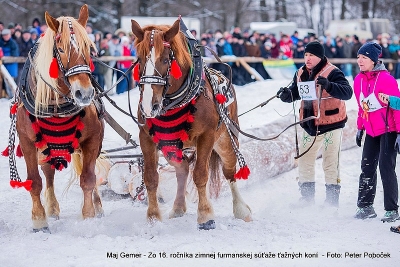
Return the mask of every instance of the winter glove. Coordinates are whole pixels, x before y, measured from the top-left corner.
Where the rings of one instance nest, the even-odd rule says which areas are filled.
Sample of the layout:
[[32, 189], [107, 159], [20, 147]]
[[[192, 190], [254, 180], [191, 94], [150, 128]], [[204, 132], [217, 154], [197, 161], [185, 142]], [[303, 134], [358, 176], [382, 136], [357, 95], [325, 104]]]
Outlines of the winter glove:
[[331, 85], [327, 78], [326, 78], [322, 76], [318, 76], [316, 81], [317, 85], [321, 85], [321, 88], [327, 90], [331, 89], [330, 88], [330, 84]]
[[282, 103], [283, 102], [289, 103], [292, 102], [292, 94], [290, 89], [286, 87], [281, 87], [279, 91], [277, 93], [277, 97], [281, 99]]
[[400, 154], [400, 134], [397, 134], [397, 137], [395, 143], [395, 149], [396, 149], [398, 154]]
[[[362, 138], [364, 133], [364, 130], [358, 130], [356, 136], [356, 143], [358, 147], [361, 147]], [[400, 143], [400, 138], [399, 141]]]

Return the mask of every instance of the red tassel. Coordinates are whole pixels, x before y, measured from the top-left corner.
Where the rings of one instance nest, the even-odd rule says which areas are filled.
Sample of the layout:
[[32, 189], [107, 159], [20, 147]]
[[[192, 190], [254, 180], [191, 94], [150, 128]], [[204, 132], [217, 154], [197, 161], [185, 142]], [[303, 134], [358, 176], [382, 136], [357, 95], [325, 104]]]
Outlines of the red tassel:
[[234, 178], [239, 179], [246, 179], [244, 180], [248, 179], [250, 172], [250, 171], [247, 165], [243, 166], [245, 167], [240, 168], [238, 172], [234, 175]]
[[175, 58], [173, 61], [172, 59], [171, 68], [171, 76], [175, 78], [175, 79], [179, 79], [182, 75], [182, 73], [180, 67], [176, 61]]
[[14, 188], [18, 188], [23, 187], [28, 191], [30, 191], [32, 188], [32, 180], [27, 180], [24, 182], [12, 180], [10, 182], [11, 187]]
[[153, 142], [157, 144], [159, 143], [159, 140], [156, 136], [155, 134], [153, 137]]
[[38, 123], [37, 122], [33, 122], [35, 123], [32, 123], [32, 129], [34, 130], [35, 134], [36, 134], [40, 132], [40, 127]]
[[190, 114], [189, 113], [187, 120], [187, 122], [192, 123], [194, 122], [194, 116]]
[[56, 79], [58, 78], [58, 71], [59, 73], [58, 63], [56, 58], [53, 58], [51, 63], [50, 66], [49, 70], [49, 74], [51, 78]]
[[11, 107], [10, 112], [12, 115], [16, 114], [18, 106], [18, 103], [16, 103]]
[[182, 141], [186, 141], [190, 138], [189, 137], [186, 131], [183, 131], [181, 134], [181, 139]]
[[23, 158], [23, 153], [21, 148], [19, 144], [18, 145], [16, 151], [16, 156], [21, 158], [22, 156]]
[[225, 103], [227, 99], [224, 95], [219, 93], [218, 95], [217, 93], [215, 97], [218, 103], [221, 104]]
[[8, 157], [9, 155], [9, 147], [7, 146], [5, 150], [1, 153], [3, 156]]
[[139, 81], [140, 80], [139, 73], [139, 64], [136, 64], [136, 65], [133, 70], [133, 78], [135, 81]]
[[35, 147], [39, 148], [43, 148], [46, 144], [46, 141], [44, 140], [40, 140], [42, 141], [35, 142]]
[[77, 138], [75, 138], [72, 143], [72, 147], [75, 149], [77, 149], [79, 146], [79, 142]]
[[90, 60], [90, 69], [92, 73], [95, 69], [95, 67], [92, 60]]
[[76, 130], [80, 130], [80, 131], [84, 129], [84, 123], [81, 121], [79, 121], [76, 127]]

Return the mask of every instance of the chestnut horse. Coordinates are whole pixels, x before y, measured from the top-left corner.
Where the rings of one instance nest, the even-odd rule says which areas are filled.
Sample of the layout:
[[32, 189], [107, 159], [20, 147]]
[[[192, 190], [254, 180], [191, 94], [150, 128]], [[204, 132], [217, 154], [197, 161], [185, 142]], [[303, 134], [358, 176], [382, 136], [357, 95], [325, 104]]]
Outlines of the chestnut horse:
[[[149, 221], [161, 220], [156, 193], [160, 176], [157, 171], [158, 155], [158, 150], [162, 151], [169, 164], [175, 167], [178, 186], [176, 196], [172, 210], [169, 215], [170, 218], [182, 216], [186, 211], [185, 195], [190, 161], [184, 152], [190, 149], [195, 150], [194, 161], [193, 180], [198, 192], [198, 205], [197, 216], [198, 228], [207, 230], [215, 228], [214, 213], [207, 195], [207, 186], [209, 175], [215, 178], [221, 162], [224, 176], [228, 180], [233, 197], [233, 212], [235, 217], [247, 221], [251, 221], [251, 211], [240, 195], [236, 183], [236, 177], [246, 179], [249, 173], [246, 165], [241, 163], [241, 174], [236, 172], [236, 163], [239, 155], [239, 164], [244, 161], [238, 149], [238, 139], [227, 126], [225, 122], [238, 124], [237, 111], [237, 104], [233, 87], [227, 85], [227, 79], [204, 65], [195, 39], [189, 32], [179, 18], [172, 26], [162, 25], [151, 25], [141, 28], [135, 20], [131, 21], [132, 31], [136, 38], [135, 45], [137, 50], [138, 62], [133, 71], [134, 80], [139, 80], [141, 94], [138, 109], [138, 117], [141, 124], [139, 134], [140, 144], [144, 158], [144, 180], [148, 194], [148, 204], [147, 217]], [[223, 93], [216, 93], [219, 82], [225, 85], [224, 89], [228, 91], [228, 101]], [[243, 175], [243, 169], [247, 169]]]
[[[102, 102], [93, 99], [97, 92], [92, 83], [92, 62], [90, 61], [91, 49], [95, 50], [95, 46], [86, 33], [85, 27], [88, 20], [88, 5], [83, 5], [80, 10], [79, 18], [67, 17], [54, 18], [45, 11], [45, 18], [48, 28], [31, 52], [25, 65], [21, 81], [11, 112], [15, 118], [14, 122], [19, 138], [21, 150], [17, 149], [24, 156], [27, 170], [27, 181], [23, 182], [11, 172], [11, 186], [16, 187], [23, 186], [30, 191], [33, 204], [32, 212], [33, 230], [49, 232], [47, 216], [58, 218], [60, 211], [59, 205], [54, 192], [54, 183], [55, 169], [62, 170], [73, 160], [75, 170], [80, 177], [80, 185], [83, 191], [84, 200], [82, 210], [83, 219], [103, 215], [101, 200], [96, 190], [95, 164], [101, 149], [104, 132], [104, 122], [100, 118]], [[40, 197], [42, 187], [42, 180], [37, 166], [40, 165], [46, 179], [46, 212], [41, 202]], [[13, 142], [9, 142], [9, 149], [12, 153]]]

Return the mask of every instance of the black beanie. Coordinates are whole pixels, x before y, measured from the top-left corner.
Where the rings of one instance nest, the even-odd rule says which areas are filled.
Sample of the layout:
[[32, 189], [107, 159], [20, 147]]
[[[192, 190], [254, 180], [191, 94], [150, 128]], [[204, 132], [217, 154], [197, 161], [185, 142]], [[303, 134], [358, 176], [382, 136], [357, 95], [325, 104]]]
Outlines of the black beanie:
[[382, 49], [380, 45], [374, 42], [367, 42], [359, 49], [357, 55], [361, 54], [369, 58], [375, 63], [379, 62], [378, 61], [379, 56], [382, 52]]
[[305, 46], [305, 53], [310, 53], [322, 59], [322, 57], [323, 59], [325, 54], [324, 47], [319, 43], [321, 42], [315, 41], [313, 41], [309, 43]]

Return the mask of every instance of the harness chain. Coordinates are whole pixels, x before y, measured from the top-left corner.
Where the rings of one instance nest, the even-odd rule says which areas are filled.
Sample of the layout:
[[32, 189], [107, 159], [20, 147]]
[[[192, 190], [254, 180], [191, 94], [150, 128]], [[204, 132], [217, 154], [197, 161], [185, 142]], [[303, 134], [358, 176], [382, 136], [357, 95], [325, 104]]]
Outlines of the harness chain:
[[[247, 179], [250, 172], [246, 163], [244, 157], [241, 153], [234, 139], [232, 128], [230, 124], [234, 122], [229, 118], [227, 114], [227, 110], [224, 104], [217, 101], [215, 101], [217, 104], [217, 110], [224, 124], [225, 124], [230, 138], [231, 144], [233, 148], [240, 167], [240, 170], [235, 174], [235, 178], [242, 179]], [[209, 68], [205, 64], [204, 67], [205, 73], [211, 84], [213, 89], [214, 96], [218, 94], [223, 93], [220, 89], [219, 82], [220, 78], [225, 79], [222, 75], [214, 70]]]
[[[8, 152], [10, 176], [10, 185], [14, 188], [23, 187], [30, 192], [31, 188], [32, 180], [28, 180], [24, 182], [22, 182], [18, 172], [14, 150], [15, 146], [16, 126], [16, 109], [19, 102], [19, 99], [18, 94], [16, 94], [11, 102], [11, 106], [12, 106], [10, 114], [11, 122], [9, 131]], [[15, 109], [15, 112], [12, 110]]]

